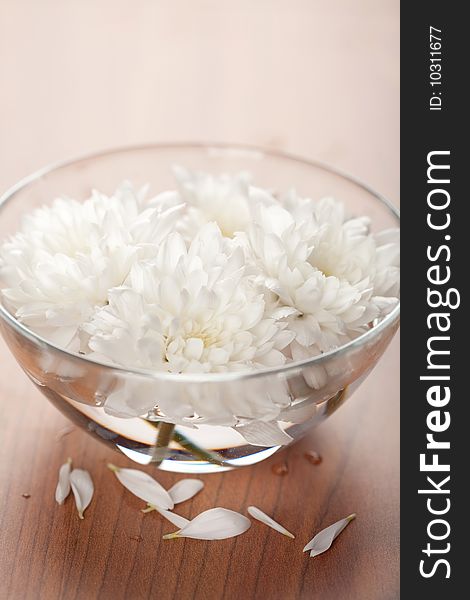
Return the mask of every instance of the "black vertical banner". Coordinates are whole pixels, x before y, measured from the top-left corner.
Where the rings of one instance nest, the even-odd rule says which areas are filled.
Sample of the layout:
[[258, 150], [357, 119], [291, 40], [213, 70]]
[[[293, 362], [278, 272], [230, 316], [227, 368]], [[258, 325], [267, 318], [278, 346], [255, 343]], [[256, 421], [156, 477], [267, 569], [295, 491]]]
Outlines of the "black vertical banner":
[[401, 488], [401, 585], [403, 598], [457, 598], [468, 596], [467, 576], [470, 572], [469, 554], [465, 543], [469, 537], [470, 469], [468, 465], [470, 434], [468, 417], [470, 365], [469, 324], [466, 281], [470, 276], [470, 194], [466, 184], [470, 171], [466, 139], [470, 132], [467, 104], [469, 45], [463, 3], [429, 0], [423, 3], [401, 2], [401, 156], [402, 270], [403, 281], [402, 293]]

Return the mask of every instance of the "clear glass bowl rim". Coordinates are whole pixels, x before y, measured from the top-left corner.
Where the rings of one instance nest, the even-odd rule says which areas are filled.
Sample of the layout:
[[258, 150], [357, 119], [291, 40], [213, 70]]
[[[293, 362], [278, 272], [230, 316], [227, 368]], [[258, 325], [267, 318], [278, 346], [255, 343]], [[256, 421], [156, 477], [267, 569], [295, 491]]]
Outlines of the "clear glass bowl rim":
[[[46, 350], [56, 352], [70, 358], [127, 375], [136, 375], [163, 382], [194, 383], [217, 383], [239, 381], [271, 375], [292, 374], [310, 366], [319, 365], [332, 358], [337, 358], [371, 341], [398, 319], [400, 312], [400, 303], [375, 326], [360, 336], [345, 344], [315, 357], [286, 363], [280, 367], [268, 367], [261, 369], [219, 373], [186, 373], [182, 374], [157, 371], [147, 369], [127, 368], [95, 360], [83, 355], [65, 350], [38, 335], [16, 319], [0, 302], [0, 316], [18, 333]], [[183, 149], [205, 150], [218, 149], [226, 151], [234, 150], [259, 153], [264, 156], [296, 162], [325, 171], [340, 177], [361, 188], [381, 203], [400, 223], [400, 211], [386, 198], [356, 178], [324, 163], [308, 159], [292, 154], [264, 148], [254, 145], [218, 142], [170, 142], [122, 146], [108, 149], [53, 163], [46, 166], [21, 179], [0, 196], [0, 219], [3, 208], [23, 189], [43, 176], [72, 165], [110, 155], [135, 151]]]

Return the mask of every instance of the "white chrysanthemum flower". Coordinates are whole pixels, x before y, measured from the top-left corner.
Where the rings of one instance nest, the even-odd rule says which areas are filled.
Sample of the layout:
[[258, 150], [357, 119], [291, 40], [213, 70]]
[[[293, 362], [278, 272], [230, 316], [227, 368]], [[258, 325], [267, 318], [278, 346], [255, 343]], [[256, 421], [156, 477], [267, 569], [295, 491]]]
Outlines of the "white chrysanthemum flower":
[[285, 357], [281, 351], [292, 339], [292, 334], [284, 331], [286, 324], [264, 316], [265, 303], [263, 294], [245, 275], [243, 250], [223, 236], [216, 224], [211, 223], [204, 226], [188, 247], [179, 233], [173, 233], [161, 244], [154, 260], [137, 263], [132, 267], [126, 286], [111, 290], [108, 305], [98, 312], [84, 329], [90, 336], [89, 347], [98, 354], [109, 357], [113, 362], [130, 367], [147, 368], [178, 373], [191, 372], [215, 372], [239, 370], [251, 365], [275, 365], [284, 363]]
[[187, 207], [186, 217], [183, 222], [182, 233], [191, 239], [204, 224], [216, 221], [224, 236], [231, 237], [237, 232], [246, 230], [252, 219], [252, 208], [258, 204], [270, 205], [276, 202], [272, 195], [266, 190], [250, 185], [248, 174], [242, 173], [235, 175], [215, 175], [189, 171], [181, 167], [175, 167], [174, 171], [181, 200], [185, 202]]
[[129, 184], [123, 184], [111, 198], [95, 191], [83, 204], [71, 199], [58, 199], [50, 206], [43, 206], [24, 218], [22, 230], [0, 247], [0, 277], [4, 286], [2, 293], [9, 307], [14, 311], [17, 318], [45, 337], [65, 348], [75, 339], [78, 328], [100, 307], [108, 303], [108, 290], [123, 283], [136, 259], [154, 255], [158, 245], [172, 229], [180, 211], [179, 207], [164, 208], [156, 204], [148, 209], [144, 199], [145, 189], [135, 192]]
[[248, 258], [259, 271], [258, 277], [273, 294], [272, 314], [286, 316], [289, 322], [289, 329], [297, 335], [290, 348], [294, 360], [316, 355], [341, 345], [365, 331], [375, 319], [383, 315], [395, 305], [397, 298], [389, 295], [398, 292], [396, 260], [398, 256], [397, 247], [390, 236], [378, 241], [369, 233], [367, 219], [345, 220], [343, 206], [336, 201], [328, 199], [315, 203], [309, 200], [301, 200], [292, 195], [285, 202], [290, 211], [280, 206], [258, 206], [253, 223], [246, 235], [240, 233], [237, 237], [244, 246]]
[[350, 219], [346, 217], [344, 204], [332, 198], [325, 198], [317, 202], [307, 199], [301, 199], [292, 194], [287, 202], [287, 206], [296, 220], [309, 219], [315, 223], [316, 230], [311, 240], [312, 248], [308, 261], [327, 276], [332, 275], [353, 285], [368, 279], [372, 286], [374, 295], [383, 296], [399, 296], [399, 230], [387, 230], [375, 235], [370, 233], [370, 219], [364, 216]]
[[[109, 293], [109, 305], [100, 310], [83, 328], [89, 337], [88, 344], [95, 357], [118, 365], [179, 373], [199, 373], [236, 371], [252, 367], [281, 365], [287, 360], [282, 350], [292, 341], [293, 333], [286, 330], [286, 324], [264, 316], [265, 306], [264, 295], [245, 274], [244, 253], [233, 241], [223, 237], [217, 225], [212, 223], [204, 226], [188, 247], [179, 233], [171, 233], [161, 245], [155, 259], [133, 265], [125, 287], [116, 288]], [[273, 393], [270, 402], [257, 390], [258, 401], [241, 397], [232, 402], [225, 398], [215, 398], [213, 393], [187, 386], [178, 401], [164, 401], [164, 392], [156, 395], [154, 388], [136, 390], [130, 385], [117, 391], [107, 402], [108, 411], [124, 415], [143, 414], [158, 402], [167, 419], [177, 421], [197, 415], [200, 421], [234, 424], [237, 416], [260, 418], [277, 414], [286, 401], [285, 395], [278, 401]]]
[[346, 282], [363, 291], [367, 289], [363, 296], [369, 305], [369, 314], [364, 314], [369, 317], [376, 311], [376, 318], [383, 317], [397, 304], [400, 286], [399, 253], [399, 229], [388, 230], [375, 234], [370, 234], [370, 218], [364, 217], [347, 219], [343, 204], [329, 197], [316, 203], [306, 201], [307, 205], [314, 209], [313, 215], [318, 227], [318, 232], [314, 239], [313, 249], [308, 261], [326, 275], [333, 275], [341, 281]]

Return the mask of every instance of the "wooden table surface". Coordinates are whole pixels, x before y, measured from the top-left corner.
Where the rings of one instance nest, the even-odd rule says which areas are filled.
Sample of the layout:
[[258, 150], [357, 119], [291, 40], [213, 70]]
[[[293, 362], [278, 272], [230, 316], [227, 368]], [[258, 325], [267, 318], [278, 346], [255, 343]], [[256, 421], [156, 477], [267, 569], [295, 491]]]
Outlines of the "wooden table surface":
[[[353, 173], [398, 203], [398, 1], [363, 0], [259, 0], [141, 1], [59, 2], [55, 0], [0, 0], [0, 76], [5, 87], [0, 99], [0, 188], [4, 188], [44, 163], [104, 147], [144, 141], [217, 139], [271, 146], [323, 160]], [[67, 421], [30, 383], [0, 341], [0, 596], [1, 600], [144, 599], [258, 599], [385, 600], [398, 598], [399, 508], [399, 443], [398, 342], [396, 338], [371, 376], [339, 411], [301, 442], [253, 468], [204, 477], [205, 489], [193, 500], [181, 505], [180, 513], [188, 517], [216, 505], [244, 512], [249, 504], [257, 505], [298, 535], [294, 542], [256, 522], [242, 537], [223, 541], [160, 540], [173, 526], [155, 514], [141, 515], [142, 503], [124, 490], [105, 466], [109, 460], [131, 467], [130, 462], [77, 429], [69, 430]], [[78, 519], [71, 500], [59, 508], [54, 502], [57, 469], [68, 456], [92, 474], [97, 492], [83, 522]], [[311, 560], [301, 549], [315, 532], [352, 512], [358, 516], [324, 555]], [[324, 461], [316, 467], [303, 457], [307, 450], [319, 451]], [[182, 476], [158, 473], [162, 485], [169, 486]], [[289, 467], [286, 476], [276, 475], [271, 467], [284, 461]]]

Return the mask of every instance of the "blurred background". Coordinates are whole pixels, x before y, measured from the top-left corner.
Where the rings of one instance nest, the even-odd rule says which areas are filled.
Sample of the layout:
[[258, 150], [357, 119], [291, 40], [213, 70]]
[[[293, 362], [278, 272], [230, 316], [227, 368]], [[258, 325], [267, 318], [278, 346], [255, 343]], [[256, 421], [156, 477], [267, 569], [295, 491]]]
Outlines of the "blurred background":
[[45, 164], [84, 153], [125, 144], [161, 141], [219, 141], [248, 143], [284, 150], [321, 160], [352, 173], [398, 204], [399, 156], [399, 0], [81, 0], [0, 0], [0, 75], [3, 89], [0, 99], [0, 187], [2, 191], [18, 179]]

